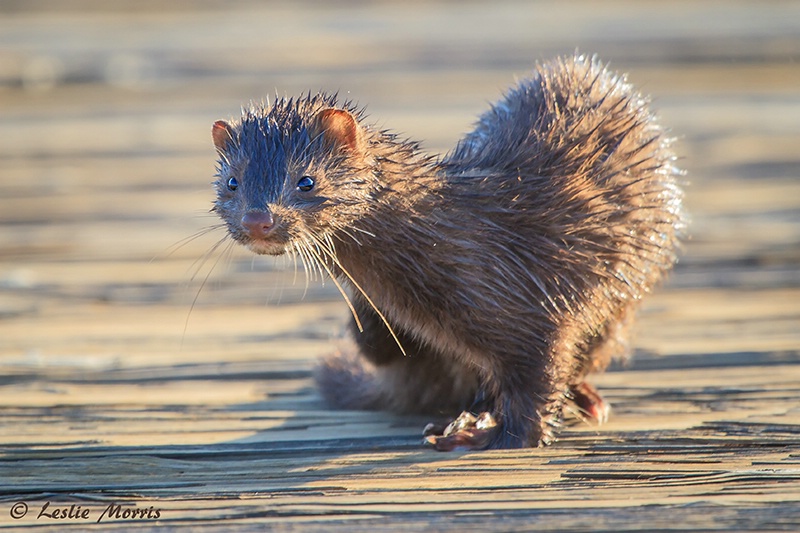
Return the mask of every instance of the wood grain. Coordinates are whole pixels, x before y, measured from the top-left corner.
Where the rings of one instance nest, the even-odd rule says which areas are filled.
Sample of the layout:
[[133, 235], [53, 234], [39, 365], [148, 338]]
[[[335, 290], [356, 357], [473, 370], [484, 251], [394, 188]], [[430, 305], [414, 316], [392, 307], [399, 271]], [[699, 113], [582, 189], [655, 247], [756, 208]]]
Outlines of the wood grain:
[[[0, 3], [0, 465], [0, 529], [47, 527], [55, 521], [38, 515], [44, 505], [89, 508], [92, 518], [59, 520], [60, 527], [221, 530], [476, 531], [495, 530], [800, 530], [800, 51], [800, 5], [778, 2], [544, 2], [266, 3], [243, 0], [223, 5], [201, 0], [162, 2], [41, 1]], [[546, 449], [440, 454], [420, 445], [424, 418], [327, 410], [315, 393], [310, 375], [316, 358], [335, 348], [348, 314], [332, 283], [310, 278], [288, 261], [257, 258], [219, 241], [225, 235], [209, 212], [214, 158], [209, 132], [213, 120], [235, 115], [242, 102], [324, 88], [366, 104], [374, 121], [420, 140], [432, 151], [447, 151], [485, 107], [538, 60], [576, 50], [598, 54], [653, 96], [655, 108], [674, 133], [686, 176], [692, 235], [673, 277], [645, 305], [638, 328], [635, 359], [594, 379], [614, 407], [610, 422], [598, 428], [572, 418], [558, 443]], [[109, 504], [160, 510], [158, 519], [108, 516], [95, 523]], [[15, 503], [27, 503], [26, 517], [12, 518]]]

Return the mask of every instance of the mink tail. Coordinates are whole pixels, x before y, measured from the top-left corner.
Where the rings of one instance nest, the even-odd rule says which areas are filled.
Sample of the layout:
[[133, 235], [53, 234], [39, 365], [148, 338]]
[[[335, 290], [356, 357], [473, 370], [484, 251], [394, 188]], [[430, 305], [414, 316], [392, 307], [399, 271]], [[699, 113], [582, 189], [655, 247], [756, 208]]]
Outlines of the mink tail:
[[381, 389], [381, 380], [375, 366], [356, 353], [340, 350], [320, 360], [314, 371], [314, 377], [317, 387], [326, 403], [330, 406], [339, 409], [368, 410], [378, 410], [384, 408], [388, 402]]
[[369, 410], [386, 410], [398, 413], [423, 413], [439, 415], [466, 408], [474, 401], [477, 390], [477, 377], [459, 364], [445, 361], [430, 354], [426, 357], [403, 357], [376, 365], [356, 349], [342, 349], [320, 360], [314, 372], [314, 377], [321, 395], [329, 406], [340, 409]]

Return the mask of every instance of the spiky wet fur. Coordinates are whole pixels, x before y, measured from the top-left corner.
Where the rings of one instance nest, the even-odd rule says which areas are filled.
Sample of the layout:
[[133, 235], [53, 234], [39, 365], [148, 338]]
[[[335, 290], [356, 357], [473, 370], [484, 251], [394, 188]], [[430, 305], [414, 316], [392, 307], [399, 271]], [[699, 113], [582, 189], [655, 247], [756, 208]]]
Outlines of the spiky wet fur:
[[[329, 275], [348, 289], [346, 298], [353, 313], [355, 349], [325, 359], [316, 373], [323, 397], [337, 407], [439, 412], [455, 416], [463, 409], [491, 412], [502, 426], [489, 447], [499, 448], [542, 445], [553, 441], [571, 385], [582, 383], [588, 372], [604, 369], [611, 358], [626, 355], [628, 326], [639, 302], [673, 265], [683, 225], [682, 198], [669, 140], [648, 110], [647, 103], [625, 80], [606, 71], [598, 61], [579, 56], [543, 64], [480, 118], [475, 129], [441, 160], [424, 155], [415, 144], [364, 124], [361, 111], [324, 94], [251, 107], [235, 125], [230, 148], [221, 154], [216, 211], [227, 223], [233, 238], [256, 249], [239, 222], [246, 210], [269, 208], [281, 222], [275, 245], [300, 258], [307, 269]], [[312, 119], [322, 108], [345, 108], [357, 117], [366, 143], [362, 154], [335, 153], [313, 136]], [[303, 174], [313, 174], [319, 183], [313, 198], [298, 194], [295, 185]], [[230, 176], [237, 176], [241, 187], [232, 193], [224, 186]]]

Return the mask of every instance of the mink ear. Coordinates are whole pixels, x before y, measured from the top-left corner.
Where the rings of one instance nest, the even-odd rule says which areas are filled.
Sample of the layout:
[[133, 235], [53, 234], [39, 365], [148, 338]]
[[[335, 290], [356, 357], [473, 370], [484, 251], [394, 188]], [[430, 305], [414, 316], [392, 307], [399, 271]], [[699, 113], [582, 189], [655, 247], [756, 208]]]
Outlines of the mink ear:
[[233, 132], [231, 126], [226, 122], [222, 120], [217, 120], [212, 127], [212, 138], [215, 146], [219, 152], [224, 152], [233, 138]]
[[347, 150], [356, 155], [364, 154], [364, 146], [363, 131], [352, 114], [347, 111], [333, 108], [329, 108], [321, 111], [317, 114], [310, 129], [313, 136], [322, 135], [324, 142], [333, 147]]

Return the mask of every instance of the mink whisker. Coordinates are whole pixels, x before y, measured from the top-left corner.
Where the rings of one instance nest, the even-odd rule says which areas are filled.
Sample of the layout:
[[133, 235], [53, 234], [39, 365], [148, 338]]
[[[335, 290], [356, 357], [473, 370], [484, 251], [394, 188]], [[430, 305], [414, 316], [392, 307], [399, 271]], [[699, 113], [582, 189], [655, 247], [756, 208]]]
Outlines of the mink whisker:
[[[217, 223], [199, 230], [193, 234], [182, 239], [172, 244], [164, 250], [164, 257], [170, 257], [175, 253], [185, 246], [198, 239], [212, 232], [225, 227], [226, 223]], [[155, 259], [154, 257], [151, 261]]]
[[350, 311], [359, 330], [359, 331], [363, 331], [363, 327], [353, 304], [350, 298], [330, 268], [318, 253], [311, 245], [314, 238], [312, 234], [306, 234], [300, 237], [304, 243], [309, 256], [314, 258], [317, 265], [324, 269], [342, 296]]
[[[408, 355], [407, 354], [394, 329], [385, 316], [375, 304], [370, 297], [348, 271], [344, 268], [336, 255], [335, 250], [326, 248], [324, 244], [319, 241], [316, 241], [338, 269], [342, 272], [352, 285], [362, 296], [385, 325], [393, 339], [404, 356]], [[363, 333], [363, 328], [355, 313], [355, 309], [352, 309], [359, 331]], [[331, 277], [335, 279], [330, 269], [326, 265], [326, 269]], [[350, 302], [348, 297], [348, 303], [352, 306]]]
[[[222, 258], [227, 254], [230, 258], [230, 253], [234, 244], [234, 241], [226, 237], [217, 242], [212, 248], [210, 252], [212, 254], [218, 249], [221, 244], [227, 241], [227, 245], [221, 254], [220, 253], [204, 277], [192, 301], [184, 323], [184, 326], [181, 341], [181, 348], [182, 350], [191, 315], [193, 311], [201, 293], [205, 287], [211, 275]], [[199, 271], [199, 270], [192, 276], [191, 281], [193, 281], [195, 276]], [[206, 254], [207, 259], [210, 254]], [[203, 264], [207, 261], [205, 258]]]

